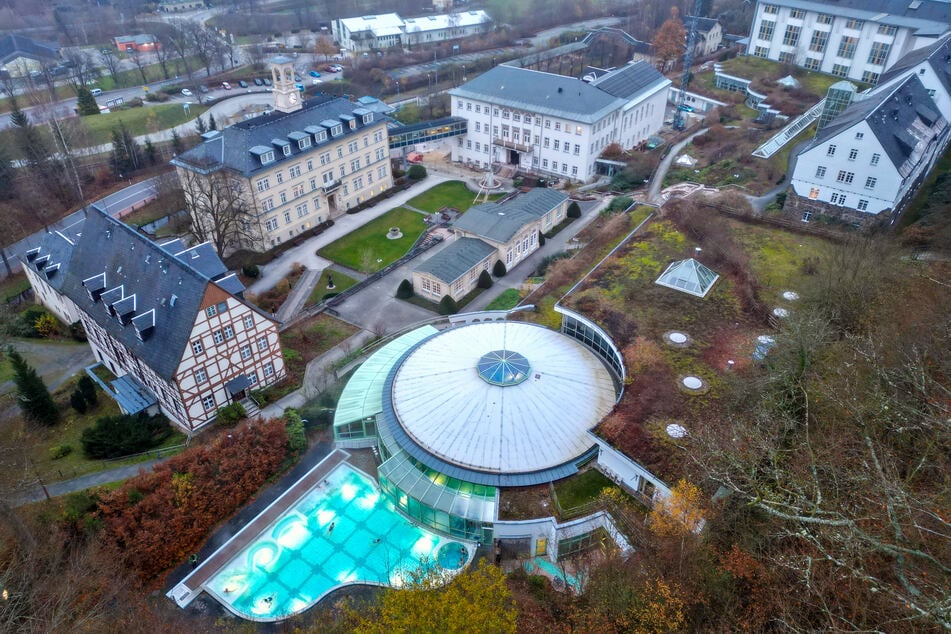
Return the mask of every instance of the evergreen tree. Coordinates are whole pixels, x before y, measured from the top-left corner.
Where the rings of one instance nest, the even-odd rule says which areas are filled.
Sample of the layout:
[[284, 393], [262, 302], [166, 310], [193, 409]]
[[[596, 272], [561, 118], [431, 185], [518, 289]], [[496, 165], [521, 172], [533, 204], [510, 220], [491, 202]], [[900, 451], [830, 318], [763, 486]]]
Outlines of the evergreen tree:
[[397, 289], [396, 293], [396, 297], [400, 299], [409, 299], [414, 295], [414, 291], [412, 283], [407, 279], [403, 279]]
[[544, 246], [546, 242], [546, 238], [544, 234], [540, 230], [538, 233], [538, 242], [539, 246]]
[[205, 122], [200, 115], [195, 121], [196, 129], [199, 135], [204, 134], [207, 130]]
[[496, 277], [503, 277], [507, 272], [506, 266], [501, 260], [497, 260], [493, 267], [493, 274]]
[[14, 137], [18, 146], [23, 154], [26, 166], [34, 170], [38, 170], [45, 166], [51, 153], [48, 141], [30, 121], [27, 115], [21, 111], [17, 102], [13, 100], [10, 118], [11, 123], [14, 128]]
[[492, 277], [487, 270], [484, 270], [480, 273], [477, 285], [479, 288], [486, 289], [491, 287], [493, 283]]
[[149, 163], [149, 164], [153, 166], [157, 164], [158, 157], [157, 154], [157, 149], [148, 137], [145, 141], [145, 154]]
[[94, 381], [87, 375], [83, 375], [80, 379], [77, 386], [82, 393], [85, 400], [91, 405], [95, 405], [98, 398]]
[[77, 110], [81, 116], [94, 115], [99, 114], [100, 112], [98, 105], [90, 90], [84, 86], [80, 86], [77, 90]]
[[88, 404], [85, 399], [82, 392], [77, 388], [72, 393], [70, 397], [70, 404], [78, 413], [83, 414], [88, 410]]
[[457, 313], [459, 309], [457, 303], [449, 294], [442, 296], [438, 306], [438, 313], [441, 315], [451, 315]]
[[180, 137], [175, 129], [172, 130], [171, 140], [173, 151], [175, 155], [181, 154], [184, 150], [184, 146], [182, 141]]
[[9, 348], [7, 354], [14, 372], [14, 380], [17, 390], [17, 397], [25, 418], [31, 422], [52, 426], [57, 422], [59, 414], [58, 410], [48, 390], [42, 380], [35, 371], [15, 349]]
[[143, 167], [142, 151], [140, 147], [124, 124], [120, 123], [112, 132], [113, 156], [113, 166], [117, 176], [127, 175]]
[[0, 200], [7, 200], [13, 198], [16, 194], [16, 170], [8, 144], [0, 144]]
[[208, 114], [208, 122], [207, 126], [209, 130], [217, 130], [217, 123], [213, 115], [210, 111]]
[[577, 202], [573, 201], [567, 208], [567, 218], [579, 218], [581, 215], [581, 211], [580, 207]]

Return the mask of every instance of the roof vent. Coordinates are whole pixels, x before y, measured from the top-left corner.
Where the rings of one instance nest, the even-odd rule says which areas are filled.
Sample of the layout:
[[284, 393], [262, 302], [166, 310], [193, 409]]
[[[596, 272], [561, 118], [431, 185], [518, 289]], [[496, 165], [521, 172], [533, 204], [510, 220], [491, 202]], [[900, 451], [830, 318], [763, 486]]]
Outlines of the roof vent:
[[174, 307], [177, 300], [178, 299], [177, 295], [173, 294], [172, 294], [169, 301], [169, 305], [170, 307]]

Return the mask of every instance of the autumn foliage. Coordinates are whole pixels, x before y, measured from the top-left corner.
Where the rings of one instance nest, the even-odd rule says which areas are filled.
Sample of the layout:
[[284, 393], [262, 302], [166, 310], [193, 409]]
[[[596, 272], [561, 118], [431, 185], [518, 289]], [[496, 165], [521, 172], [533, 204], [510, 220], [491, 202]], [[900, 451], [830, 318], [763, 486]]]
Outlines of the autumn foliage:
[[141, 474], [99, 500], [98, 513], [103, 525], [101, 539], [124, 554], [125, 562], [143, 584], [147, 584], [165, 571], [180, 563], [195, 551], [215, 525], [246, 503], [281, 466], [287, 454], [287, 437], [283, 419], [253, 424], [220, 437], [212, 443], [193, 448], [157, 466], [154, 472]]

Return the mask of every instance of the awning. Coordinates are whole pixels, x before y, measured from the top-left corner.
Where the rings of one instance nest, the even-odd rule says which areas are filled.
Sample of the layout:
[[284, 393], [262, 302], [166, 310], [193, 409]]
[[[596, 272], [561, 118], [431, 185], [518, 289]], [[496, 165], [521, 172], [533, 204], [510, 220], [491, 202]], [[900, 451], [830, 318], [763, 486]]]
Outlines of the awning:
[[226, 388], [231, 395], [235, 395], [241, 392], [251, 386], [251, 381], [247, 376], [242, 374], [232, 379], [226, 383]]

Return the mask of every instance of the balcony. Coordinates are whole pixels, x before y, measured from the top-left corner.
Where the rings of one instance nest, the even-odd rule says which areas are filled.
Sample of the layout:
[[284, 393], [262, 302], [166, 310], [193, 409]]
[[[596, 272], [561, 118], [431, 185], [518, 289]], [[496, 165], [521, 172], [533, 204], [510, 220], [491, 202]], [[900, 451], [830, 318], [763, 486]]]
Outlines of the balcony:
[[335, 191], [339, 188], [340, 184], [340, 180], [335, 180], [333, 181], [324, 183], [321, 188], [325, 194], [329, 194]]
[[531, 147], [528, 145], [518, 143], [508, 139], [496, 138], [492, 141], [495, 147], [502, 147], [524, 153], [531, 151]]

